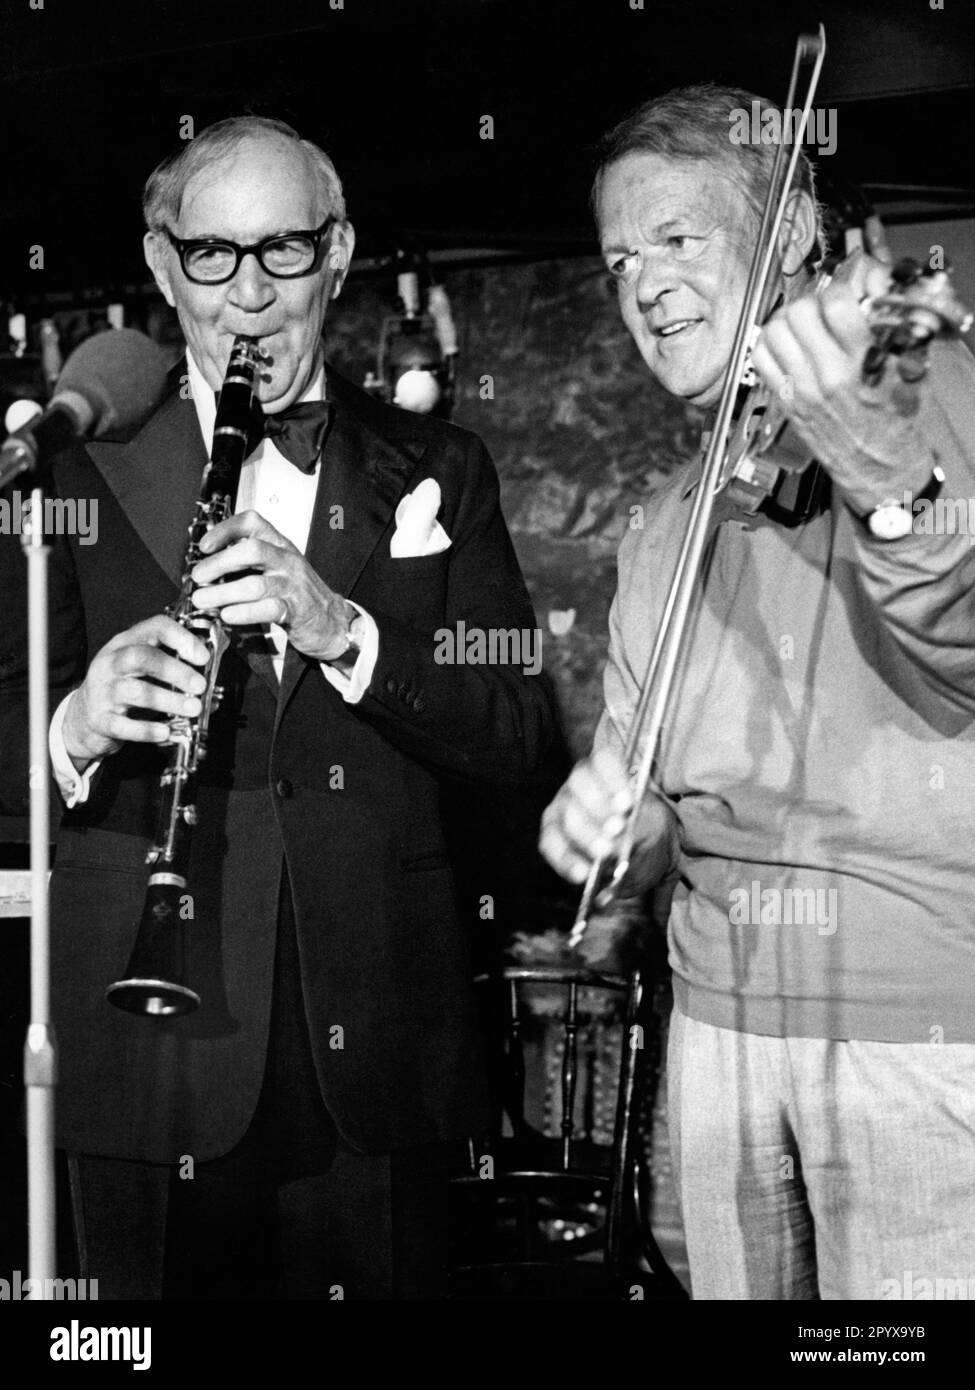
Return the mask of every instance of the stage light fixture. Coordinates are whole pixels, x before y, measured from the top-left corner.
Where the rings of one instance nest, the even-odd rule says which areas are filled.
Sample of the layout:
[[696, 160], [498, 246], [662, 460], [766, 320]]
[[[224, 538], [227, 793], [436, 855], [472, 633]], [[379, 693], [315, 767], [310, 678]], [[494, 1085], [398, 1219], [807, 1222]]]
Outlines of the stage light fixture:
[[364, 385], [368, 391], [403, 409], [448, 419], [452, 410], [458, 346], [449, 300], [442, 285], [428, 284], [425, 309], [421, 307], [420, 264], [423, 268], [427, 279], [433, 280], [425, 259], [399, 252], [392, 262], [397, 268], [397, 312], [385, 318], [381, 330], [375, 371], [368, 372]]

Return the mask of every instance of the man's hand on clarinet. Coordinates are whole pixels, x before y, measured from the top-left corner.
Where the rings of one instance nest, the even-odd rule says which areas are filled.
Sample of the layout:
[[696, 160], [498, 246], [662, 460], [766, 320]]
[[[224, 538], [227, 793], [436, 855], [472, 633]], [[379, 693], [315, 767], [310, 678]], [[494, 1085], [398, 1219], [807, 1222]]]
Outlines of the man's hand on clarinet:
[[330, 661], [346, 649], [349, 605], [320, 578], [297, 548], [255, 511], [241, 512], [212, 528], [199, 545], [206, 558], [197, 564], [192, 576], [200, 586], [193, 595], [196, 607], [219, 609], [222, 621], [230, 627], [274, 623], [286, 629], [290, 645], [317, 661]]
[[[621, 756], [608, 747], [579, 762], [543, 815], [539, 849], [551, 866], [568, 881], [583, 884], [596, 858], [612, 858], [619, 850], [633, 802], [631, 782]], [[627, 882], [631, 892], [647, 889], [664, 876], [671, 864], [676, 824], [672, 810], [659, 797], [648, 795], [638, 813], [631, 869]]]
[[164, 744], [170, 737], [168, 718], [175, 715], [195, 716], [201, 712], [200, 696], [206, 688], [204, 676], [195, 668], [206, 662], [208, 652], [201, 641], [171, 618], [162, 615], [145, 620], [112, 638], [95, 656], [81, 685], [73, 694], [66, 709], [62, 732], [66, 749], [79, 772], [93, 761], [117, 751], [124, 742]]

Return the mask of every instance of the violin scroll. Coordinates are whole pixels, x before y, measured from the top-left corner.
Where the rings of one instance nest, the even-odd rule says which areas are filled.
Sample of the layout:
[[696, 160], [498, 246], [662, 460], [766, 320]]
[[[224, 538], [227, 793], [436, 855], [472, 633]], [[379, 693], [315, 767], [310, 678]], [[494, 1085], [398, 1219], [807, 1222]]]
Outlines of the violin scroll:
[[868, 352], [863, 367], [864, 381], [875, 386], [882, 378], [888, 357], [897, 358], [898, 373], [905, 382], [914, 383], [922, 379], [927, 369], [926, 349], [935, 337], [956, 338], [970, 329], [973, 315], [956, 297], [948, 268], [932, 269], [909, 257], [905, 257], [892, 268], [889, 293], [864, 300], [864, 305], [875, 340]]

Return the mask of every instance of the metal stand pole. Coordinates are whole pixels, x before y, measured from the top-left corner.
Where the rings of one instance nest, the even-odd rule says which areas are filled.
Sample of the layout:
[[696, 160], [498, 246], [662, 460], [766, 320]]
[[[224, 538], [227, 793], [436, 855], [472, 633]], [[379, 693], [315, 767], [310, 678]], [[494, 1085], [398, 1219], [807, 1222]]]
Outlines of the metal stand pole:
[[57, 1080], [56, 1043], [50, 1017], [50, 955], [48, 902], [50, 769], [48, 747], [49, 704], [48, 695], [48, 547], [44, 531], [44, 490], [37, 486], [32, 490], [30, 522], [23, 535], [28, 571], [30, 792], [31, 873], [30, 1019], [24, 1050], [24, 1079], [27, 1102], [29, 1273], [32, 1299], [52, 1299], [56, 1267], [56, 1209], [54, 1125], [54, 1090]]

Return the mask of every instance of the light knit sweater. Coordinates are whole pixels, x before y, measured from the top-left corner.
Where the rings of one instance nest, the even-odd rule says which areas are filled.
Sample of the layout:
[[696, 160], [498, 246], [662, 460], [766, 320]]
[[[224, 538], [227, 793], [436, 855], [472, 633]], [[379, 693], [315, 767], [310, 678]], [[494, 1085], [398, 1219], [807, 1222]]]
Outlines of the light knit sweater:
[[[829, 509], [790, 529], [764, 518], [725, 522], [716, 537], [672, 721], [661, 742], [658, 779], [678, 818], [682, 849], [668, 932], [676, 996], [686, 1015], [722, 1027], [763, 1034], [889, 1041], [975, 1041], [975, 362], [963, 346], [935, 345], [915, 430], [919, 448], [932, 453], [948, 475], [944, 496], [955, 500], [956, 534], [929, 534], [940, 513], [919, 514], [913, 535], [891, 542], [876, 541], [834, 492]], [[605, 680], [606, 707], [595, 740], [620, 746], [646, 666], [690, 505], [696, 471], [673, 478], [652, 498], [646, 524], [622, 542]]]

